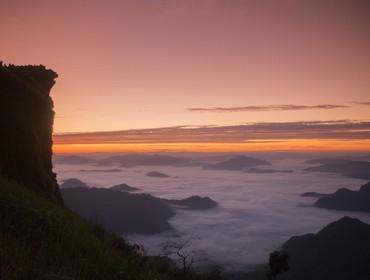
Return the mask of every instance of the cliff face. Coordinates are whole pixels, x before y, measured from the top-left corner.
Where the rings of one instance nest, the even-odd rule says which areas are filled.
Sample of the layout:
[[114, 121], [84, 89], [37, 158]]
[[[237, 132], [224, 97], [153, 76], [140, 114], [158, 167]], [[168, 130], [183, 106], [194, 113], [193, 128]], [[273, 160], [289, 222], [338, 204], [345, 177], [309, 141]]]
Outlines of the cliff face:
[[54, 71], [46, 69], [44, 66], [17, 66], [11, 65], [7, 66], [0, 63], [0, 128], [1, 132], [0, 143], [0, 173], [20, 183], [41, 195], [62, 204], [62, 201], [55, 175], [52, 170], [52, 163], [51, 159], [52, 153], [52, 131], [54, 115], [52, 98], [49, 95], [51, 89], [55, 82], [57, 75]]

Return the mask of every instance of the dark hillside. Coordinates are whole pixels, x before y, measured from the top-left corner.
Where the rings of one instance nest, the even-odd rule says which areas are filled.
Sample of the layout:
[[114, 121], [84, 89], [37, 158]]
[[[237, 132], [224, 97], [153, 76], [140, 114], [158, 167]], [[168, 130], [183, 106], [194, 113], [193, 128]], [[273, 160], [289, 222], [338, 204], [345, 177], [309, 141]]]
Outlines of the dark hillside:
[[289, 263], [291, 268], [285, 279], [296, 279], [307, 280], [312, 279], [321, 280], [332, 279], [343, 280], [352, 279], [361, 280], [369, 279], [370, 273], [370, 268], [369, 264], [370, 256], [370, 225], [364, 223], [356, 219], [344, 217], [328, 225], [316, 234], [309, 234], [293, 237], [286, 242], [283, 246], [284, 250], [288, 252], [289, 258]]
[[146, 194], [133, 194], [126, 192], [119, 192], [108, 189], [79, 187], [62, 189], [62, 194], [66, 207], [74, 211], [86, 219], [92, 221], [101, 225], [119, 236], [123, 234], [131, 234], [135, 233], [146, 234], [152, 234], [161, 232], [172, 229], [168, 221], [174, 214], [173, 210], [159, 198]]
[[0, 177], [0, 279], [118, 279], [174, 279], [177, 270], [165, 259], [158, 257], [145, 257], [140, 255], [133, 246], [128, 245], [125, 241], [82, 219], [71, 211], [59, 206], [47, 199], [37, 195], [26, 188], [14, 182]]

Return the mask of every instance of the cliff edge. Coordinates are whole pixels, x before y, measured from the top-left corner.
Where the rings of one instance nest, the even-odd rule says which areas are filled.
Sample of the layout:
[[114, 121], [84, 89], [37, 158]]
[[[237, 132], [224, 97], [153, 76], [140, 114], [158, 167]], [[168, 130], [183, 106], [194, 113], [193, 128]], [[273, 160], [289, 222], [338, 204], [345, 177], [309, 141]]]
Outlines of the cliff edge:
[[57, 75], [54, 71], [47, 69], [43, 66], [23, 66], [5, 65], [0, 61], [0, 127], [1, 131], [0, 144], [0, 174], [16, 181], [42, 196], [52, 200], [61, 204], [62, 200], [57, 182], [55, 173], [52, 170], [52, 134], [54, 114], [52, 100], [50, 96], [50, 91], [54, 84]]
[[43, 66], [6, 66], [0, 63], [0, 208], [0, 279], [58, 279], [95, 280], [116, 279], [134, 280], [153, 279], [169, 280], [173, 279], [194, 280], [221, 279], [211, 275], [196, 274], [191, 271], [185, 273], [166, 257], [158, 256], [146, 256], [140, 245], [132, 245], [102, 228], [83, 219], [65, 207], [60, 207], [62, 201], [55, 175], [52, 171], [51, 155], [53, 115], [53, 104], [49, 94], [57, 74]]

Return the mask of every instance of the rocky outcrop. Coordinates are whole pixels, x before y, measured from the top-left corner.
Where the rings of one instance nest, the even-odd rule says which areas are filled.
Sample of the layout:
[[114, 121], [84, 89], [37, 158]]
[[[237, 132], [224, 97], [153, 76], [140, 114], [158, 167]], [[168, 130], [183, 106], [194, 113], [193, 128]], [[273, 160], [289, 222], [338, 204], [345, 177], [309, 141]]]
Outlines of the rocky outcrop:
[[325, 193], [311, 192], [306, 192], [299, 195], [302, 197], [311, 197], [315, 198], [328, 196], [330, 194]]
[[354, 191], [344, 188], [339, 189], [334, 193], [320, 198], [314, 205], [315, 206], [320, 208], [340, 210], [349, 211], [353, 211], [370, 212], [370, 182], [361, 187], [359, 191]]
[[60, 186], [61, 189], [76, 188], [89, 188], [89, 186], [84, 182], [76, 178], [71, 178], [64, 180], [62, 184]]
[[208, 197], [192, 196], [185, 199], [161, 199], [164, 201], [172, 205], [179, 206], [180, 206], [184, 209], [201, 210], [210, 209], [214, 208], [218, 206], [218, 203], [210, 198]]
[[62, 203], [62, 201], [55, 175], [52, 170], [52, 134], [54, 114], [52, 100], [49, 94], [55, 82], [57, 75], [54, 71], [47, 69], [43, 66], [24, 66], [4, 65], [0, 62], [0, 126], [1, 130], [0, 145], [0, 172], [2, 175], [12, 179], [22, 184], [33, 191], [58, 203]]
[[140, 190], [139, 188], [133, 187], [128, 185], [124, 183], [122, 184], [115, 185], [109, 188], [112, 189], [110, 190], [125, 192], [131, 192]]
[[146, 173], [146, 176], [150, 177], [161, 178], [169, 178], [170, 176], [164, 173], [163, 173], [156, 171], [153, 171]]

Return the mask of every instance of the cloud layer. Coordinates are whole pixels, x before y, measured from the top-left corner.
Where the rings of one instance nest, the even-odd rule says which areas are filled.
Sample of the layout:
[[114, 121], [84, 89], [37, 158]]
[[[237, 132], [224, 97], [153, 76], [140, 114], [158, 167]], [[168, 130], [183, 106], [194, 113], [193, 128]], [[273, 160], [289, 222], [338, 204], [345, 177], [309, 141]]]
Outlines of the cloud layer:
[[370, 101], [366, 102], [355, 102], [355, 104], [361, 105], [370, 106]]
[[[294, 173], [257, 174], [226, 171], [215, 171], [204, 170], [198, 167], [160, 167], [159, 171], [175, 177], [155, 180], [144, 175], [149, 171], [153, 171], [152, 167], [136, 167], [128, 168], [123, 172], [111, 173], [107, 176], [94, 172], [79, 172], [87, 166], [55, 165], [59, 181], [69, 178], [78, 178], [92, 186], [101, 187], [110, 187], [124, 182], [132, 186], [140, 186], [142, 191], [159, 197], [171, 199], [180, 199], [194, 195], [207, 196], [220, 203], [219, 207], [205, 211], [190, 211], [178, 209], [176, 216], [169, 221], [176, 231], [150, 236], [137, 235], [124, 237], [128, 240], [143, 245], [149, 254], [160, 254], [161, 243], [168, 240], [177, 242], [194, 237], [191, 241], [192, 250], [197, 266], [207, 261], [220, 265], [225, 271], [247, 269], [251, 266], [266, 263], [269, 253], [277, 248], [290, 237], [318, 231], [325, 225], [336, 220], [345, 215], [356, 217], [365, 222], [370, 222], [370, 215], [358, 212], [332, 211], [311, 207], [315, 199], [298, 196], [304, 192], [324, 192], [331, 193], [342, 187], [358, 190], [361, 184], [358, 179], [352, 179], [325, 173], [314, 173], [301, 171], [308, 165], [298, 163], [296, 158], [289, 159], [285, 157], [280, 158], [274, 157], [274, 169], [292, 169]], [[312, 154], [308, 154], [306, 159], [311, 159]]]
[[147, 143], [245, 143], [249, 141], [270, 141], [274, 140], [317, 139], [361, 140], [370, 140], [370, 121], [360, 121], [340, 120], [338, 121], [287, 122], [282, 122], [254, 123], [241, 125], [225, 126], [180, 126], [161, 128], [98, 132], [81, 133], [59, 134], [54, 135], [54, 144], [77, 144], [82, 143], [90, 144], [105, 143], [109, 144], [120, 143], [130, 143], [134, 144]]
[[285, 104], [281, 105], [277, 105], [257, 106], [253, 106], [231, 107], [207, 107], [187, 108], [188, 111], [197, 112], [211, 112], [222, 113], [231, 112], [229, 113], [236, 112], [252, 112], [275, 111], [285, 111], [308, 110], [328, 110], [342, 108], [349, 108], [349, 106], [343, 105], [326, 104], [312, 105], [302, 105]]

